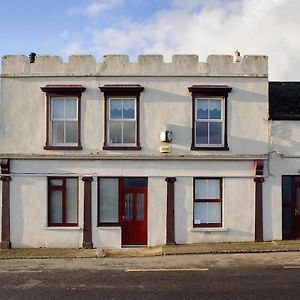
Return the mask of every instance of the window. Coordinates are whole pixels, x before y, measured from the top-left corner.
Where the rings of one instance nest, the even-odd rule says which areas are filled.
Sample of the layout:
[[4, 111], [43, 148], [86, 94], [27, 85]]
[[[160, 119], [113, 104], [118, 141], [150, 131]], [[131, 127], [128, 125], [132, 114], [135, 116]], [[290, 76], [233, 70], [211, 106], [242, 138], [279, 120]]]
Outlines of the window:
[[195, 178], [194, 181], [194, 227], [222, 227], [222, 182], [221, 178]]
[[104, 93], [105, 101], [105, 120], [104, 139], [103, 150], [140, 150], [139, 123], [139, 104], [140, 94], [144, 88], [139, 85], [105, 85], [99, 88]]
[[81, 106], [81, 95], [85, 88], [79, 85], [46, 85], [48, 86], [40, 88], [46, 93], [47, 105], [47, 116], [46, 139], [46, 144], [44, 149], [49, 150], [57, 150], [61, 149], [66, 150], [78, 150], [82, 149], [81, 144], [80, 132]]
[[120, 146], [124, 145], [131, 146], [136, 146], [136, 99], [132, 98], [127, 99], [109, 98], [109, 106], [108, 129], [108, 142], [110, 146]]
[[48, 226], [78, 226], [78, 179], [70, 177], [69, 178], [63, 177], [49, 177], [48, 180]]
[[[120, 178], [116, 177], [104, 178], [98, 178], [98, 226], [121, 226], [120, 213], [123, 214], [126, 220], [127, 212], [129, 208], [126, 202], [131, 199], [126, 198], [126, 192], [131, 191], [131, 193], [133, 189], [141, 190], [139, 189], [147, 189], [148, 182], [147, 178], [124, 177]], [[136, 202], [135, 206], [136, 210], [136, 220], [143, 220], [144, 216], [141, 212], [144, 208], [144, 199], [142, 199], [142, 194], [137, 194]]]
[[191, 150], [229, 150], [227, 142], [227, 100], [228, 94], [231, 90], [231, 88], [224, 86], [210, 86], [194, 85], [188, 89], [192, 93], [193, 108], [192, 115], [193, 122], [192, 129], [192, 141]]

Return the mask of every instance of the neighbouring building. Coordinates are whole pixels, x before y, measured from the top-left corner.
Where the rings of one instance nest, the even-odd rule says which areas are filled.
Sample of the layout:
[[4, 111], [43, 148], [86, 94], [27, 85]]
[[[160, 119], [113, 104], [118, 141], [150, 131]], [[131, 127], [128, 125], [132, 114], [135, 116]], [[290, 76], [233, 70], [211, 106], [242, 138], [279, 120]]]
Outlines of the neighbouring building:
[[[177, 243], [256, 241], [282, 239], [280, 181], [282, 175], [297, 175], [298, 170], [291, 159], [287, 167], [275, 154], [275, 150], [287, 152], [294, 141], [288, 140], [289, 123], [280, 129], [281, 121], [269, 121], [268, 116], [268, 64], [266, 56], [253, 56], [209, 55], [206, 62], [200, 62], [197, 55], [174, 55], [171, 63], [165, 63], [161, 55], [140, 55], [136, 63], [131, 63], [126, 55], [106, 55], [102, 62], [96, 62], [93, 56], [71, 56], [66, 64], [58, 56], [38, 56], [30, 61], [26, 56], [3, 56], [2, 61], [0, 114], [0, 148], [1, 170], [0, 198], [2, 202], [1, 219], [1, 247], [96, 247], [149, 246]], [[283, 177], [284, 182], [298, 181], [297, 177]], [[271, 130], [277, 136], [271, 144]], [[284, 172], [278, 170], [282, 167], [286, 167]], [[295, 136], [298, 129], [293, 128]]]
[[268, 182], [266, 186], [267, 197], [269, 198], [270, 205], [269, 218], [272, 218], [273, 227], [266, 228], [271, 236], [276, 232], [276, 237], [286, 239], [300, 239], [300, 122], [300, 82], [269, 82], [269, 89], [270, 151]]

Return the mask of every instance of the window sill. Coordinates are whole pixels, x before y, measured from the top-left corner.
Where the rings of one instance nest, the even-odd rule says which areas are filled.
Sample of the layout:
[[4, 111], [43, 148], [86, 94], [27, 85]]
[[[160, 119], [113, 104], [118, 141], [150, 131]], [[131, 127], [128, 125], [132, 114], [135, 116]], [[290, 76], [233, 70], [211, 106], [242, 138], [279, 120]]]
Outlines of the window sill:
[[48, 230], [76, 230], [74, 231], [78, 230], [82, 230], [82, 228], [74, 226], [75, 227], [61, 226], [48, 226], [43, 229]]
[[140, 150], [142, 149], [141, 146], [103, 146], [102, 149], [105, 150]]
[[44, 146], [44, 150], [82, 150], [82, 146]]
[[100, 230], [117, 230], [115, 229], [120, 230], [121, 228], [121, 226], [119, 225], [113, 226], [115, 225], [98, 225], [97, 229]]
[[228, 228], [220, 227], [213, 227], [215, 228], [209, 227], [189, 227], [188, 230], [190, 232], [227, 232], [228, 230]]
[[190, 150], [193, 151], [199, 151], [203, 150], [214, 151], [229, 151], [229, 147], [228, 146], [214, 147], [202, 147], [191, 145], [191, 146]]

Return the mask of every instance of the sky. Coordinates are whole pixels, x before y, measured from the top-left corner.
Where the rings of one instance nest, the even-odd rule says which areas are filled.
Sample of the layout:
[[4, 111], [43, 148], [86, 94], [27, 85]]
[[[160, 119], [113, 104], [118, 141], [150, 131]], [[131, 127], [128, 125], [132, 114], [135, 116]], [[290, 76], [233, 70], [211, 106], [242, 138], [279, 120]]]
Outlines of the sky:
[[127, 54], [132, 62], [136, 62], [138, 54], [163, 54], [165, 62], [170, 62], [173, 54], [197, 54], [200, 61], [205, 62], [208, 55], [213, 54], [232, 54], [236, 49], [243, 55], [269, 55], [269, 80], [294, 81], [300, 81], [300, 0], [294, 0], [9, 0], [0, 0], [0, 56], [11, 54], [28, 54], [33, 51], [39, 55], [60, 55], [66, 63], [70, 54], [91, 54], [95, 56], [97, 61], [101, 61], [104, 54]]

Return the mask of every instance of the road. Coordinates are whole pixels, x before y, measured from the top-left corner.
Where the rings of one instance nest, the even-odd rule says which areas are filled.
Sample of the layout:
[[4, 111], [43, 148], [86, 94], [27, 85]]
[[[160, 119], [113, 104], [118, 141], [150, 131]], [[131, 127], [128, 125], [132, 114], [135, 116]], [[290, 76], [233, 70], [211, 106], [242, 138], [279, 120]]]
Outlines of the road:
[[294, 299], [299, 299], [300, 289], [300, 253], [294, 252], [284, 253], [250, 254], [165, 256], [144, 258], [59, 259], [13, 260], [0, 260], [0, 299], [140, 299]]

